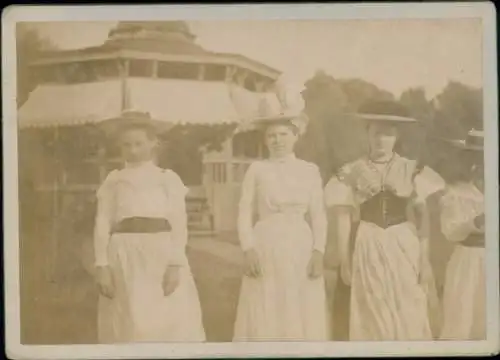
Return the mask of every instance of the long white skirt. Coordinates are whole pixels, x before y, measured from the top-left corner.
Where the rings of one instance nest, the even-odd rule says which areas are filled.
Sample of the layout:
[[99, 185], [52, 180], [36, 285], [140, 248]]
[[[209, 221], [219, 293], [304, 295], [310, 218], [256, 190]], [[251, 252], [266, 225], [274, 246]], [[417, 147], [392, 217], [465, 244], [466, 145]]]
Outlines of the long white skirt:
[[170, 244], [170, 233], [160, 233], [158, 234], [116, 234], [111, 237], [108, 250], [110, 266], [112, 270], [115, 286], [115, 295], [111, 300], [100, 295], [98, 318], [98, 337], [100, 343], [155, 342], [170, 342], [205, 341], [205, 335], [202, 323], [201, 309], [196, 287], [186, 258], [185, 265], [181, 271], [181, 280], [177, 289], [168, 298], [163, 295], [162, 281], [164, 273], [168, 265], [168, 257]]
[[419, 239], [416, 235], [415, 227], [410, 223], [405, 223], [393, 226], [385, 230], [373, 224], [361, 222], [359, 226], [353, 256], [353, 269], [351, 291], [351, 305], [350, 340], [371, 341], [398, 340], [431, 340], [432, 336], [428, 317], [426, 292], [418, 282], [420, 249]]
[[311, 230], [302, 217], [277, 214], [269, 217], [257, 223], [254, 229], [255, 248], [258, 254], [263, 271], [263, 275], [259, 278], [244, 277], [242, 283], [235, 326], [234, 341], [281, 341], [292, 340], [325, 341], [329, 340], [329, 319], [326, 299], [324, 278], [319, 278], [314, 280], [308, 279], [307, 266], [311, 256], [313, 243]]
[[451, 257], [447, 266], [443, 300], [444, 322], [440, 338], [444, 340], [482, 340], [486, 339], [486, 316], [485, 312], [486, 302], [485, 273], [485, 264], [484, 260], [485, 252], [485, 248], [479, 248], [465, 247], [461, 245], [457, 245]]

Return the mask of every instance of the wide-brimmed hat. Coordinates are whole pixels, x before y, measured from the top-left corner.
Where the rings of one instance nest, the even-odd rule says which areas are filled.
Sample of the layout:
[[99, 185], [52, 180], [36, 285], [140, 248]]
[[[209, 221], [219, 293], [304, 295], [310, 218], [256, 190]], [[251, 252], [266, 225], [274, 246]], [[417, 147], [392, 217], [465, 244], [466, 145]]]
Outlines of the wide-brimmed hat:
[[303, 135], [305, 133], [309, 119], [305, 113], [301, 112], [297, 113], [289, 111], [283, 111], [277, 114], [270, 114], [266, 116], [259, 117], [254, 119], [253, 122], [255, 129], [263, 130], [273, 125], [285, 124], [289, 124], [295, 127], [299, 135]]
[[277, 86], [276, 93], [264, 96], [260, 99], [257, 114], [255, 117], [244, 122], [238, 127], [237, 132], [252, 130], [263, 130], [272, 125], [283, 124], [289, 124], [295, 127], [299, 135], [305, 134], [309, 120], [304, 110], [305, 105], [301, 91], [293, 91], [293, 89], [287, 89], [285, 85]]
[[484, 132], [481, 130], [471, 129], [468, 133], [465, 139], [457, 140], [458, 139], [449, 140], [448, 139], [449, 143], [461, 150], [480, 151], [484, 151]]
[[417, 123], [416, 119], [409, 116], [408, 111], [405, 107], [396, 101], [384, 100], [378, 100], [376, 101], [371, 101], [367, 102], [360, 107], [355, 115], [355, 117], [368, 123], [381, 122], [391, 124]]
[[174, 124], [156, 119], [152, 118], [148, 112], [131, 109], [126, 109], [117, 116], [106, 120], [100, 123], [101, 128], [109, 135], [119, 134], [122, 129], [135, 126], [147, 128], [158, 135], [172, 128]]

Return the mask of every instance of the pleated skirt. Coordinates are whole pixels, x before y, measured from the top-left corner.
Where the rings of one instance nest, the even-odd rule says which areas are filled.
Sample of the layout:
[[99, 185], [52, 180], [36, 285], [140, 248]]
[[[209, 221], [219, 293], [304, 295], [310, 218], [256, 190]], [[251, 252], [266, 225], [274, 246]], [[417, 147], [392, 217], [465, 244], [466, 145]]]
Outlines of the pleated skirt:
[[361, 222], [359, 226], [354, 250], [351, 291], [350, 322], [350, 340], [368, 341], [425, 340], [431, 340], [432, 336], [428, 313], [428, 300], [426, 290], [419, 284], [420, 258], [420, 244], [414, 226], [410, 223], [405, 223], [383, 229], [373, 224]]

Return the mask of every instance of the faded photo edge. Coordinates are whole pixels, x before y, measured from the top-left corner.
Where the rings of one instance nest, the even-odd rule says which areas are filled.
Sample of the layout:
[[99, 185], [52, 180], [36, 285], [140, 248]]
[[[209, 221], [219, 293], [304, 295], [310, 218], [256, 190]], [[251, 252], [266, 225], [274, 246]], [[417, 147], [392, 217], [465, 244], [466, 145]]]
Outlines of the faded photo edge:
[[[4, 117], [3, 122], [4, 158], [4, 239], [11, 239], [4, 242], [4, 269], [6, 329], [6, 349], [8, 357], [29, 359], [54, 358], [136, 358], [144, 357], [159, 358], [179, 358], [183, 357], [202, 358], [214, 356], [235, 357], [265, 356], [272, 357], [295, 356], [311, 357], [332, 356], [346, 356], [449, 355], [482, 354], [487, 355], [498, 353], [500, 349], [499, 316], [498, 233], [498, 222], [492, 219], [498, 218], [498, 171], [498, 123], [492, 119], [498, 119], [497, 87], [496, 38], [495, 8], [492, 3], [470, 4], [483, 20], [483, 47], [484, 111], [486, 139], [485, 150], [486, 164], [485, 168], [486, 190], [490, 195], [486, 198], [487, 218], [487, 282], [488, 340], [475, 342], [450, 341], [438, 342], [372, 342], [270, 343], [195, 343], [187, 344], [167, 343], [163, 344], [91, 345], [54, 345], [48, 346], [22, 345], [20, 339], [19, 251], [18, 232], [17, 128], [16, 117], [15, 95], [16, 91], [15, 70], [15, 23], [25, 20], [22, 7], [11, 6], [2, 13], [3, 42], [2, 75]], [[401, 6], [384, 10], [396, 17], [398, 12], [407, 13]], [[64, 6], [57, 16], [69, 19], [71, 9]], [[300, 10], [291, 6], [285, 11], [293, 16], [299, 16]], [[118, 19], [122, 6], [105, 6], [113, 9]], [[431, 11], [433, 5], [447, 7], [443, 4], [428, 4], [421, 7]], [[256, 12], [265, 14], [266, 7], [255, 8]], [[213, 17], [221, 8], [213, 7]], [[197, 13], [196, 8], [190, 8], [189, 14]], [[338, 5], [329, 6], [333, 14]], [[455, 5], [449, 4], [451, 14]], [[42, 15], [39, 20], [49, 20]], [[52, 9], [44, 9], [49, 14]], [[150, 18], [158, 18], [159, 13]], [[332, 13], [332, 19], [337, 19]]]

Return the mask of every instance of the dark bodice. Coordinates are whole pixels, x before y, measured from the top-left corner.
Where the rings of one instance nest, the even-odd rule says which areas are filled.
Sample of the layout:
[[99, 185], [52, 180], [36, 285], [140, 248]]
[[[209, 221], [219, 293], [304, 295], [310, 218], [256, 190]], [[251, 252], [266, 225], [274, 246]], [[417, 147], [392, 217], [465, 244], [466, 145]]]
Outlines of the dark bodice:
[[483, 234], [479, 234], [473, 233], [468, 236], [465, 240], [460, 243], [463, 246], [470, 247], [485, 248], [485, 235]]
[[407, 221], [407, 206], [410, 200], [408, 197], [400, 197], [389, 191], [382, 191], [380, 192], [364, 202], [360, 206], [360, 220], [363, 221], [372, 223], [384, 229]]

